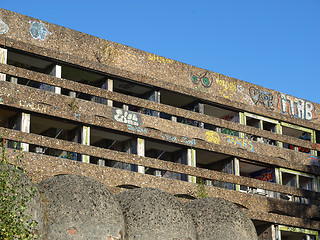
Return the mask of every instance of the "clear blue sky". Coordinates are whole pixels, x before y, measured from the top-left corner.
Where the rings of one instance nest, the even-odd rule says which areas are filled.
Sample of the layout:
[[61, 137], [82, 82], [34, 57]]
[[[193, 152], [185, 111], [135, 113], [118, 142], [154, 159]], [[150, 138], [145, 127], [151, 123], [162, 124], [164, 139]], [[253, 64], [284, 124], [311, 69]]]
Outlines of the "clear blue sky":
[[42, 1], [38, 0], [32, 1], [0, 0], [0, 7], [56, 24], [146, 51], [223, 74], [305, 99], [320, 103], [320, 0], [183, 0], [160, 1], [148, 0], [98, 0], [84, 1], [64, 0]]

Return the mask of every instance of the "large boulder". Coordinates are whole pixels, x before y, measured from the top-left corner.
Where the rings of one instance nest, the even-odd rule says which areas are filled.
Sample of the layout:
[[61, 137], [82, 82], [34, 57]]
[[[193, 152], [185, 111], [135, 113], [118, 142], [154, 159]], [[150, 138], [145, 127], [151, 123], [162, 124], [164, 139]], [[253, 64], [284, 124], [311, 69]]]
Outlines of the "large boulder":
[[126, 240], [161, 240], [166, 239], [189, 240], [196, 240], [196, 230], [191, 218], [188, 214], [179, 200], [170, 194], [157, 189], [145, 188], [141, 188], [139, 189], [129, 190], [118, 193], [116, 196], [123, 210], [123, 213], [125, 217], [126, 229]]
[[98, 181], [87, 177], [74, 175], [58, 175], [43, 181], [39, 183], [39, 188], [42, 192], [43, 198], [45, 216], [44, 229], [44, 238], [48, 240], [67, 239], [88, 240], [86, 239], [94, 240], [103, 239], [110, 240], [123, 239], [124, 225], [124, 220], [120, 206], [110, 191], [102, 184]]
[[217, 198], [201, 198], [203, 199], [198, 199], [188, 202], [186, 205], [188, 211], [191, 215], [196, 226], [198, 240], [211, 240], [215, 239], [220, 240], [224, 239], [241, 240], [259, 240], [254, 226], [250, 218], [245, 214], [241, 210], [241, 209], [234, 204], [225, 200]]

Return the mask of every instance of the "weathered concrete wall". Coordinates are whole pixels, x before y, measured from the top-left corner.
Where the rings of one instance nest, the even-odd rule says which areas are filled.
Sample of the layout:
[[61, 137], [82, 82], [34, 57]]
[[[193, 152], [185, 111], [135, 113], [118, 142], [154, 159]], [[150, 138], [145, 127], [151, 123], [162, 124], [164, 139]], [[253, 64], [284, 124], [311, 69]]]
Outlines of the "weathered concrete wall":
[[[166, 88], [170, 85], [177, 91], [188, 89], [187, 92], [204, 99], [232, 106], [237, 106], [248, 111], [267, 116], [283, 117], [298, 124], [305, 125], [308, 123], [320, 124], [319, 114], [319, 104], [308, 101], [232, 78], [219, 74], [149, 53], [123, 45], [98, 38], [69, 29], [5, 10], [1, 9], [0, 13], [1, 25], [1, 30], [0, 43], [17, 48], [42, 48], [41, 53], [54, 58], [53, 54], [58, 52], [64, 54], [64, 57], [56, 56], [62, 60], [68, 61], [70, 56], [75, 57], [98, 64], [96, 68], [104, 69], [105, 72], [116, 71], [117, 75], [130, 78], [134, 80], [152, 84], [155, 86]], [[79, 65], [87, 65], [83, 61], [79, 61]], [[26, 43], [29, 47], [22, 47]]]

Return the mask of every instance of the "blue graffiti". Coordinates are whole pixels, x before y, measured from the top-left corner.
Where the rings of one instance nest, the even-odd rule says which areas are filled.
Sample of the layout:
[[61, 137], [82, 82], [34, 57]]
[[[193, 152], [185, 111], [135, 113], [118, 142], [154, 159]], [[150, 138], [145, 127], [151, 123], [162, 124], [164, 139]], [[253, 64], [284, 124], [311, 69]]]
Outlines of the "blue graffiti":
[[78, 120], [80, 120], [81, 114], [79, 113], [75, 113], [75, 118]]
[[7, 33], [7, 32], [9, 28], [0, 18], [0, 34], [4, 34]]
[[34, 39], [38, 39], [45, 40], [47, 34], [51, 34], [47, 29], [43, 23], [36, 22], [32, 22], [31, 25], [30, 29], [30, 33]]

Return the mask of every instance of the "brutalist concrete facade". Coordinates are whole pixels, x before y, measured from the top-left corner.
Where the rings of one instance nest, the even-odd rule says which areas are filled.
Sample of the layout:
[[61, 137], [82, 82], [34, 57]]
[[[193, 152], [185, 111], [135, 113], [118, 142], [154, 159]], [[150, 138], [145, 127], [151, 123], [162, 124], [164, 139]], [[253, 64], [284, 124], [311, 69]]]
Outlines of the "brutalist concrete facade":
[[320, 226], [319, 192], [320, 188], [320, 163], [318, 157], [320, 153], [320, 104], [312, 102], [169, 59], [32, 18], [0, 9], [0, 90], [0, 132], [5, 133], [11, 158], [15, 160], [14, 142], [20, 142], [20, 146], [25, 152], [25, 157], [21, 164], [35, 183], [60, 174], [81, 175], [97, 179], [112, 191], [117, 192], [127, 188], [156, 188], [170, 193], [186, 201], [200, 197], [202, 190], [210, 197], [216, 197], [236, 203], [253, 221], [260, 239], [317, 239]]

